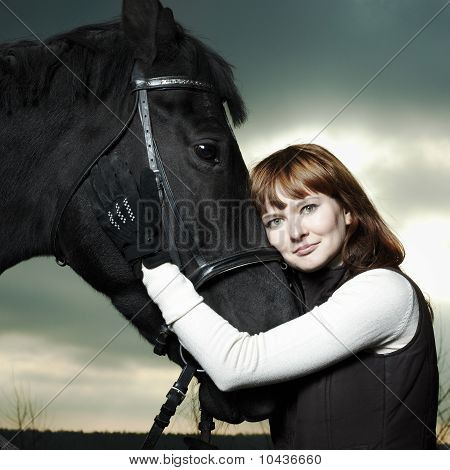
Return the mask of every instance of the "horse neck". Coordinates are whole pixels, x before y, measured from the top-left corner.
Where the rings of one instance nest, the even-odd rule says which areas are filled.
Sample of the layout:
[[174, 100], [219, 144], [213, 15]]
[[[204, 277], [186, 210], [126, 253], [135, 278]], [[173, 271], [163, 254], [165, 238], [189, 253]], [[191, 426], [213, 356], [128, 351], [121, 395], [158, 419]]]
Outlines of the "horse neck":
[[[33, 209], [31, 200], [28, 196], [20, 198], [20, 207], [16, 205], [16, 200], [14, 195], [14, 199], [5, 200], [2, 196], [2, 201], [0, 205], [0, 210], [3, 220], [0, 230], [0, 243], [2, 247], [0, 251], [0, 274], [7, 269], [31, 257], [50, 254], [50, 247], [49, 238], [45, 235], [49, 232], [45, 227], [49, 225], [50, 221], [49, 215], [43, 210], [39, 210]], [[22, 187], [16, 185], [17, 192], [13, 195], [18, 194], [22, 191]]]
[[[78, 135], [85, 124], [80, 117], [81, 103], [76, 103], [70, 108], [57, 106], [54, 101], [49, 104], [49, 100], [43, 100], [39, 106], [19, 108], [8, 117], [0, 120], [6, 124], [0, 131], [0, 178], [2, 182], [0, 204], [0, 213], [3, 219], [0, 230], [0, 273], [22, 261], [37, 256], [52, 255], [51, 238], [51, 229], [56, 213], [58, 200], [62, 197], [67, 186], [73, 181], [72, 168], [80, 164], [80, 148], [84, 143]], [[89, 150], [87, 144], [83, 149]]]
[[30, 121], [25, 112], [19, 112], [1, 121], [8, 124], [2, 128], [0, 138], [0, 153], [1, 157], [0, 168], [0, 212], [2, 220], [0, 227], [0, 273], [19, 262], [35, 256], [50, 254], [49, 229], [53, 213], [48, 201], [54, 197], [53, 189], [44, 176], [48, 168], [48, 157], [43, 150], [43, 144], [38, 140], [43, 140], [42, 132], [35, 132], [32, 127], [22, 124]]

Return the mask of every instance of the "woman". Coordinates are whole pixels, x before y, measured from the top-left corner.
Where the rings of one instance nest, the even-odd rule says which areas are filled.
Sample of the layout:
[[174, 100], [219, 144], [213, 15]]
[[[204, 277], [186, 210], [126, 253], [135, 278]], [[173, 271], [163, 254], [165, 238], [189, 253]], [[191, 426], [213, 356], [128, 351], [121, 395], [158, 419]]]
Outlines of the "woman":
[[[158, 305], [166, 322], [221, 390], [225, 391], [277, 382], [286, 382], [283, 405], [271, 422], [271, 432], [275, 447], [280, 449], [411, 448], [435, 448], [438, 377], [431, 310], [419, 289], [399, 268], [404, 256], [403, 247], [383, 221], [357, 181], [340, 161], [325, 149], [316, 144], [289, 147], [268, 157], [257, 165], [252, 173], [252, 194], [265, 226], [269, 240], [296, 274], [302, 287], [304, 308], [296, 319], [263, 333], [252, 335], [237, 330], [205, 304], [188, 279], [158, 251], [143, 259], [143, 280], [149, 295]], [[104, 218], [108, 204], [96, 204], [96, 211], [102, 224], [114, 238], [111, 222]], [[98, 172], [93, 178], [94, 191], [101, 194]], [[146, 176], [145, 187], [155, 187], [153, 176]]]

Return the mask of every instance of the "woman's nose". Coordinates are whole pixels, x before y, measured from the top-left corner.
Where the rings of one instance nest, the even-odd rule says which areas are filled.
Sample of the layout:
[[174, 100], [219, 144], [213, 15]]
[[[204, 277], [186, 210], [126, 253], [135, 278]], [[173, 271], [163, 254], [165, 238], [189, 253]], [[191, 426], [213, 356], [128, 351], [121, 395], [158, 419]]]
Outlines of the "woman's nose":
[[290, 221], [288, 225], [289, 229], [289, 235], [292, 240], [298, 240], [302, 238], [307, 232], [304, 222], [301, 217], [297, 217]]

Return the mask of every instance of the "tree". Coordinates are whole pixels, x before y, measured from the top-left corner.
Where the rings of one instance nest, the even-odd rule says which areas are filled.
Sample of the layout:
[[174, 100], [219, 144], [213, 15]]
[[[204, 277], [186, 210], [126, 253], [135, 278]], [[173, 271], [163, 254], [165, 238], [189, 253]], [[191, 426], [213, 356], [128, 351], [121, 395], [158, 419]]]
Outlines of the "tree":
[[450, 368], [448, 362], [448, 350], [444, 352], [443, 340], [443, 336], [441, 333], [438, 349], [438, 363], [440, 374], [438, 409], [437, 422], [437, 436], [438, 444], [447, 443], [450, 437], [450, 378], [444, 378], [450, 375]]
[[3, 392], [3, 403], [1, 411], [1, 415], [6, 421], [6, 427], [11, 428], [17, 431], [14, 439], [14, 443], [23, 449], [36, 449], [39, 438], [39, 430], [45, 429], [46, 417], [46, 411], [40, 412], [42, 406], [33, 396], [29, 387], [25, 388], [22, 384], [18, 384], [13, 373], [12, 373], [12, 384], [10, 393]]

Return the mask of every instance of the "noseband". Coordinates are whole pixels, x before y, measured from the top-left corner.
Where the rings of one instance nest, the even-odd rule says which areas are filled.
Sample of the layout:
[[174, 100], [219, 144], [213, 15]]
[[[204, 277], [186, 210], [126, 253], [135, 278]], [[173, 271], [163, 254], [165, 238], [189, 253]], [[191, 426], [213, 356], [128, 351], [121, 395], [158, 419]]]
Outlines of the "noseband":
[[[58, 242], [58, 230], [65, 210], [76, 192], [88, 176], [94, 165], [104, 156], [116, 146], [128, 129], [136, 113], [139, 112], [145, 139], [146, 153], [150, 169], [154, 172], [158, 184], [160, 204], [168, 206], [178, 226], [177, 230], [185, 228], [185, 224], [179, 212], [158, 148], [152, 129], [150, 114], [150, 96], [152, 91], [167, 91], [179, 89], [186, 89], [206, 93], [215, 93], [215, 89], [211, 84], [185, 77], [172, 76], [168, 77], [142, 78], [139, 68], [135, 65], [133, 71], [131, 89], [135, 97], [133, 108], [129, 117], [124, 125], [117, 134], [99, 154], [95, 159], [86, 166], [70, 190], [57, 208], [51, 235], [51, 241], [56, 261], [61, 267], [67, 264]], [[195, 269], [188, 276], [197, 289], [209, 280], [229, 271], [251, 265], [273, 261], [284, 261], [278, 251], [268, 246], [263, 246], [251, 249], [237, 251], [227, 256], [222, 257], [207, 262], [201, 254], [197, 243], [193, 243], [190, 252], [195, 263]], [[175, 243], [174, 234], [175, 230], [169, 227], [164, 231], [169, 238], [170, 256], [177, 265], [181, 266], [180, 256]]]

